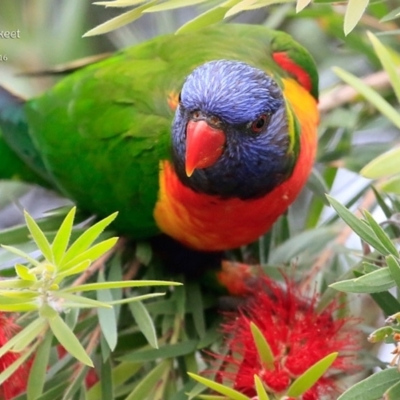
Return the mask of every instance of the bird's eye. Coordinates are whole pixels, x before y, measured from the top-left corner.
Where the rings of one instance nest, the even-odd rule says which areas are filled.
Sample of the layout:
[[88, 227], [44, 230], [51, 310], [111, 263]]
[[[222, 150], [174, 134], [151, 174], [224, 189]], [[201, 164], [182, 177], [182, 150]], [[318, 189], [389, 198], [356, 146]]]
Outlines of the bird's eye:
[[201, 117], [201, 115], [200, 111], [197, 110], [192, 113], [192, 117], [195, 119], [197, 119]]
[[262, 114], [261, 116], [252, 122], [251, 127], [252, 131], [256, 133], [258, 133], [262, 131], [264, 127], [268, 124], [269, 120], [269, 115], [265, 114]]

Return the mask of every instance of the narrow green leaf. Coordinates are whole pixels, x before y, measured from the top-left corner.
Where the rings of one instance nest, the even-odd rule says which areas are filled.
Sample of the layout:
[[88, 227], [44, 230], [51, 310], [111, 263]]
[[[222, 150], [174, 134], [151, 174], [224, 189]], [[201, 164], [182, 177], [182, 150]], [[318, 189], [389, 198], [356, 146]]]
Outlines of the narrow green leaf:
[[37, 281], [36, 275], [32, 274], [30, 268], [27, 267], [21, 264], [17, 264], [16, 263], [15, 268], [16, 273], [21, 279], [33, 282]]
[[258, 9], [262, 7], [269, 6], [273, 4], [293, 3], [295, 1], [293, 0], [257, 0], [257, 1], [254, 5], [246, 6], [245, 9], [247, 10], [251, 10]]
[[203, 296], [198, 282], [188, 282], [186, 285], [186, 297], [187, 309], [191, 311], [196, 331], [199, 337], [202, 338], [205, 334], [206, 330], [206, 326], [204, 312]]
[[[138, 364], [128, 363], [122, 362], [112, 369], [112, 382], [114, 387], [117, 387], [123, 384], [134, 376], [143, 366], [142, 364]], [[87, 400], [97, 400], [101, 399], [101, 382], [97, 382], [96, 384], [91, 387], [87, 394]], [[102, 400], [110, 400], [107, 397]]]
[[[27, 333], [25, 336], [21, 337], [19, 341], [13, 346], [12, 351], [14, 352], [21, 353], [25, 351], [31, 344], [34, 341], [42, 334], [44, 329], [44, 325], [39, 329], [38, 327], [39, 333], [38, 335], [37, 330], [33, 330], [33, 331]], [[47, 322], [46, 325], [47, 327]]]
[[154, 389], [160, 382], [160, 380], [167, 369], [171, 368], [171, 360], [164, 360], [149, 372], [147, 373], [145, 377], [141, 379], [137, 386], [134, 389], [124, 400], [130, 400], [147, 399], [150, 395]]
[[387, 152], [379, 156], [366, 165], [360, 172], [364, 177], [372, 179], [376, 179], [400, 173], [400, 165], [399, 161], [400, 157], [400, 147], [395, 149]]
[[[117, 330], [117, 321], [114, 309], [113, 308], [105, 309], [97, 309], [98, 318], [102, 333], [111, 351], [115, 351], [114, 350], [117, 344], [118, 335]], [[97, 291], [97, 299], [102, 302], [105, 303], [112, 301], [113, 299], [110, 289], [105, 290]], [[99, 282], [105, 282], [104, 273], [100, 271], [98, 279]]]
[[135, 363], [143, 363], [156, 360], [162, 358], [166, 359], [175, 358], [187, 355], [195, 352], [197, 348], [198, 341], [194, 340], [189, 340], [175, 344], [170, 344], [162, 346], [157, 349], [141, 350], [135, 350], [131, 352], [126, 353], [120, 357], [118, 357], [118, 360]]
[[148, 0], [116, 0], [114, 1], [103, 1], [93, 2], [93, 4], [97, 5], [101, 5], [107, 7], [128, 7], [140, 4], [145, 2]]
[[258, 355], [261, 361], [267, 370], [274, 370], [274, 356], [268, 342], [262, 333], [256, 325], [251, 321], [250, 326], [254, 342], [257, 348]]
[[32, 282], [31, 280], [13, 279], [3, 279], [5, 280], [0, 280], [0, 289], [23, 289], [28, 288], [32, 286]]
[[62, 346], [73, 356], [81, 362], [86, 365], [93, 367], [93, 363], [75, 335], [65, 323], [59, 315], [54, 318], [49, 320], [50, 327], [53, 333]]
[[345, 207], [332, 197], [327, 195], [328, 200], [332, 206], [342, 219], [346, 222], [358, 236], [368, 243], [385, 256], [389, 254], [387, 250], [380, 242], [371, 228], [364, 223], [355, 216]]
[[258, 400], [269, 400], [269, 397], [260, 378], [256, 375], [254, 375], [254, 377], [255, 387], [257, 392]]
[[395, 257], [399, 257], [399, 253], [396, 247], [393, 243], [389, 237], [379, 224], [377, 223], [373, 217], [367, 210], [363, 210], [363, 213], [368, 223], [375, 234], [380, 241], [383, 246], [387, 249], [387, 251]]
[[110, 356], [105, 362], [101, 364], [101, 370], [100, 377], [101, 389], [102, 399], [106, 400], [107, 399], [112, 399], [114, 398], [113, 394], [114, 388], [112, 377], [112, 361]]
[[162, 293], [151, 293], [144, 295], [140, 295], [128, 298], [126, 298], [109, 302], [108, 304], [114, 306], [116, 305], [129, 304], [133, 302], [142, 301], [149, 299], [158, 297], [165, 296], [166, 293], [160, 292]]
[[10, 252], [20, 257], [24, 258], [28, 261], [33, 265], [35, 266], [39, 266], [40, 264], [40, 262], [32, 257], [28, 254], [22, 251], [15, 247], [6, 245], [1, 245], [1, 247]]
[[355, 279], [345, 280], [331, 284], [330, 287], [340, 291], [352, 293], [377, 293], [385, 291], [392, 288], [396, 285], [389, 270], [389, 268], [385, 267], [367, 274]]
[[62, 223], [56, 234], [51, 246], [52, 253], [54, 258], [54, 262], [57, 267], [60, 263], [68, 246], [72, 230], [76, 209], [74, 206], [69, 212]]
[[44, 385], [46, 378], [46, 374], [50, 353], [53, 335], [50, 331], [47, 331], [43, 339], [38, 348], [33, 362], [30, 371], [27, 386], [27, 400], [34, 400], [38, 398], [43, 392]]
[[[57, 291], [53, 293], [53, 296], [57, 298], [61, 298], [77, 304], [78, 305], [93, 307], [95, 307], [105, 309], [112, 309], [111, 305], [103, 301], [100, 301], [86, 297], [69, 293], [65, 292]], [[61, 303], [63, 307], [65, 307], [66, 308], [64, 304]]]
[[380, 22], [382, 23], [390, 21], [399, 17], [400, 17], [400, 7], [399, 7], [392, 10], [379, 21]]
[[396, 127], [400, 129], [400, 115], [397, 110], [393, 107], [378, 93], [373, 89], [366, 84], [360, 79], [349, 73], [339, 68], [335, 67], [333, 70], [340, 78], [354, 88], [380, 111], [380, 113], [388, 118]]
[[145, 280], [131, 280], [129, 281], [108, 282], [100, 283], [95, 283], [80, 285], [73, 287], [68, 287], [64, 289], [60, 290], [60, 292], [83, 291], [89, 291], [106, 289], [123, 288], [133, 287], [156, 286], [181, 286], [182, 284], [178, 282], [167, 281]]
[[114, 238], [107, 239], [101, 242], [96, 244], [87, 250], [81, 253], [68, 262], [61, 265], [58, 270], [62, 272], [74, 267], [78, 264], [89, 259], [93, 262], [98, 258], [104, 254], [113, 247], [117, 242], [119, 238], [113, 237]]
[[382, 371], [377, 372], [362, 381], [357, 383], [340, 396], [339, 396], [338, 400], [376, 400], [382, 398], [386, 390], [396, 384], [400, 381], [400, 373], [397, 368], [389, 368]]
[[307, 187], [314, 193], [315, 193], [318, 197], [324, 204], [329, 205], [328, 200], [327, 202], [326, 194], [329, 193], [330, 189], [327, 185], [327, 183], [325, 180], [324, 176], [315, 168], [313, 168], [307, 182]]
[[65, 277], [81, 273], [87, 269], [92, 264], [92, 260], [85, 260], [68, 269], [60, 273], [57, 273], [55, 280], [55, 284], [59, 284]]
[[67, 263], [88, 249], [104, 230], [104, 229], [114, 221], [118, 214], [117, 212], [112, 214], [106, 218], [98, 222], [89, 228], [80, 236], [74, 242], [68, 249], [62, 261], [61, 266]]
[[[394, 287], [394, 282], [392, 278], [388, 267], [378, 267], [373, 270], [367, 274], [361, 274], [359, 270], [354, 270], [353, 273], [356, 277], [356, 281], [364, 283], [368, 285], [375, 282], [379, 285], [384, 285], [392, 283]], [[363, 265], [373, 265], [366, 262], [362, 262]]]
[[224, 17], [226, 18], [231, 17], [241, 12], [246, 9], [246, 7], [250, 6], [257, 2], [257, 0], [243, 0], [241, 1], [229, 9], [226, 13]]
[[63, 382], [59, 383], [55, 386], [48, 389], [49, 390], [45, 389], [45, 392], [38, 398], [35, 400], [53, 400], [57, 398], [59, 398], [60, 393], [64, 393], [64, 392], [68, 386], [68, 381], [66, 378]]
[[297, 0], [296, 9], [296, 11], [297, 13], [301, 11], [307, 6], [311, 3], [311, 0]]
[[371, 186], [371, 188], [373, 192], [377, 202], [377, 204], [382, 210], [386, 218], [389, 219], [392, 217], [393, 213], [392, 209], [386, 203], [386, 196], [378, 191], [374, 186]]
[[323, 247], [337, 236], [338, 230], [336, 227], [329, 226], [325, 227], [322, 227], [302, 232], [296, 235], [294, 235], [276, 248], [271, 253], [269, 261], [272, 265], [289, 262], [295, 257], [305, 252], [305, 249], [308, 253], [312, 247], [318, 245]]
[[146, 338], [148, 342], [153, 348], [158, 349], [158, 345], [156, 332], [154, 324], [146, 308], [142, 302], [138, 301], [129, 303], [129, 308], [140, 330]]
[[9, 289], [11, 290], [0, 290], [0, 304], [4, 301], [5, 303], [10, 304], [14, 304], [19, 302], [30, 301], [38, 297], [39, 297], [40, 293], [37, 292], [39, 291], [29, 290], [15, 290]]
[[38, 318], [33, 321], [27, 326], [14, 336], [5, 343], [0, 349], [0, 357], [4, 356], [8, 351], [13, 350], [16, 346], [18, 349], [20, 343], [30, 344], [34, 339], [36, 339], [43, 330], [47, 324], [47, 322], [41, 318]]
[[400, 287], [400, 265], [398, 261], [393, 255], [390, 255], [386, 257], [386, 262], [392, 278], [395, 282], [399, 289]]
[[182, 26], [177, 30], [177, 34], [181, 33], [192, 32], [199, 29], [213, 24], [223, 20], [226, 13], [230, 8], [237, 4], [241, 0], [230, 0], [222, 3], [214, 7], [199, 15]]
[[346, 10], [344, 21], [344, 32], [346, 36], [353, 30], [361, 18], [365, 11], [369, 3], [369, 0], [348, 0], [348, 4]]
[[35, 241], [43, 255], [50, 263], [54, 262], [53, 257], [52, 250], [50, 245], [46, 237], [43, 232], [33, 218], [24, 210], [24, 215], [27, 226], [31, 234], [34, 241]]
[[241, 12], [251, 10], [259, 9], [267, 6], [271, 6], [273, 4], [292, 3], [296, 0], [242, 0], [242, 1], [229, 9], [224, 16], [224, 18], [228, 18], [232, 17]]
[[39, 315], [43, 318], [47, 320], [49, 320], [55, 318], [57, 315], [58, 317], [58, 312], [51, 306], [47, 303], [46, 303], [42, 305], [39, 310]]
[[397, 66], [389, 51], [379, 40], [373, 33], [367, 32], [369, 38], [374, 48], [376, 54], [379, 58], [381, 63], [388, 75], [393, 89], [396, 95], [398, 101], [400, 104], [400, 78]]
[[8, 304], [0, 303], [0, 311], [7, 312], [25, 312], [37, 310], [39, 307], [37, 303], [38, 302], [32, 302], [27, 301], [23, 302], [12, 302]]
[[151, 7], [144, 10], [143, 13], [166, 11], [167, 10], [171, 10], [184, 7], [191, 6], [202, 3], [204, 3], [208, 0], [191, 0], [190, 2], [186, 0], [171, 0]]
[[93, 36], [103, 34], [119, 28], [125, 25], [134, 21], [140, 17], [145, 9], [150, 8], [150, 6], [157, 4], [158, 0], [153, 0], [141, 6], [139, 6], [131, 10], [109, 20], [101, 24], [85, 33], [82, 37], [86, 37]]
[[400, 309], [400, 304], [399, 302], [390, 292], [386, 291], [387, 292], [374, 293], [370, 294], [373, 299], [386, 315], [391, 315], [399, 311]]
[[313, 386], [318, 380], [330, 367], [338, 356], [337, 351], [328, 355], [319, 361], [309, 368], [299, 377], [292, 383], [287, 392], [287, 396], [292, 397], [298, 397], [303, 394]]
[[231, 400], [251, 400], [250, 398], [237, 391], [233, 389], [203, 377], [199, 376], [199, 375], [188, 372], [188, 374], [191, 378], [213, 390], [228, 397]]

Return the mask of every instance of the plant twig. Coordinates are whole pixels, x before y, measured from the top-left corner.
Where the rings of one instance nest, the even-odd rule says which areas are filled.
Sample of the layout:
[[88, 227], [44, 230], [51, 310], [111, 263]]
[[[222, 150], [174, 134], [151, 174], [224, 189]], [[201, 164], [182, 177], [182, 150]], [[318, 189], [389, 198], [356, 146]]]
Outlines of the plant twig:
[[[321, 95], [318, 107], [321, 113], [327, 112], [340, 106], [347, 103], [351, 102], [355, 100], [359, 94], [355, 89], [348, 85], [340, 85]], [[389, 89], [391, 85], [390, 79], [388, 75], [385, 71], [378, 71], [362, 78], [362, 81], [370, 87], [379, 91]], [[398, 72], [400, 75], [400, 68], [398, 68]]]
[[129, 264], [129, 266], [127, 272], [124, 274], [123, 279], [126, 280], [132, 280], [136, 275], [141, 265], [140, 261], [136, 258]]
[[[91, 335], [89, 342], [86, 348], [86, 353], [90, 355], [94, 350], [98, 344], [99, 340], [100, 340], [101, 328], [98, 324]], [[86, 366], [85, 364], [81, 363], [79, 363], [77, 368], [74, 371], [71, 377], [71, 381], [72, 383]]]

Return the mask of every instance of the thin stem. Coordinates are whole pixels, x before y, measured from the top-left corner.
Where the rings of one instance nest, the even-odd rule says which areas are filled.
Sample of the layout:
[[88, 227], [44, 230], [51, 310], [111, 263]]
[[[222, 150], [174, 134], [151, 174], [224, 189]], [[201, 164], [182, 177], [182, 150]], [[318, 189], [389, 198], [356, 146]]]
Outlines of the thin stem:
[[[320, 96], [318, 107], [320, 112], [323, 113], [327, 112], [340, 106], [354, 101], [360, 94], [355, 89], [348, 85], [339, 85]], [[363, 82], [370, 87], [379, 91], [385, 90], [391, 88], [391, 82], [388, 74], [384, 71], [379, 71], [362, 78]], [[398, 68], [398, 72], [400, 75], [400, 68]]]

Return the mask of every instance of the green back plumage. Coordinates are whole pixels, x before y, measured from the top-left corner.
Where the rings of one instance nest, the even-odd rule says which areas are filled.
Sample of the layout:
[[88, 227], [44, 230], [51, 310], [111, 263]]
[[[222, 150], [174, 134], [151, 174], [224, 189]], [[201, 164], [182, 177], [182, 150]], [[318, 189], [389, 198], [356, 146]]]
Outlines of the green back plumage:
[[[162, 36], [120, 52], [110, 58], [85, 68], [60, 81], [57, 85], [40, 97], [30, 100], [23, 107], [35, 151], [39, 150], [44, 166], [59, 189], [74, 200], [83, 208], [104, 215], [119, 210], [118, 228], [137, 237], [153, 236], [158, 231], [152, 215], [158, 193], [159, 161], [170, 157], [170, 130], [173, 112], [168, 103], [169, 96], [178, 94], [185, 78], [195, 67], [207, 61], [218, 59], [240, 60], [269, 71], [278, 79], [286, 73], [271, 59], [271, 42], [274, 38], [275, 47], [281, 43], [297, 48], [290, 36], [258, 26], [238, 25], [220, 25], [190, 34]], [[307, 69], [311, 75], [316, 71], [310, 56], [304, 51]], [[3, 117], [0, 109], [0, 127], [5, 129]]]

